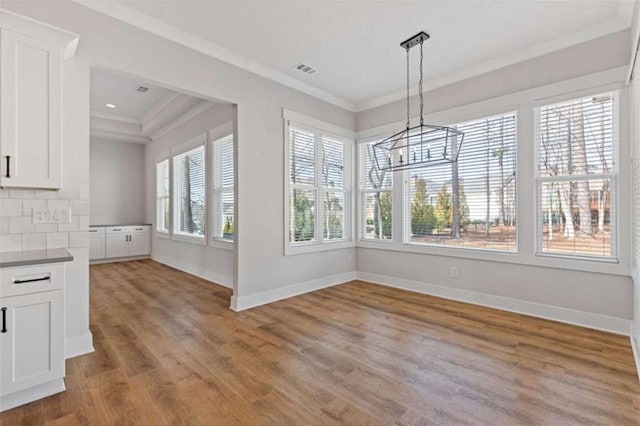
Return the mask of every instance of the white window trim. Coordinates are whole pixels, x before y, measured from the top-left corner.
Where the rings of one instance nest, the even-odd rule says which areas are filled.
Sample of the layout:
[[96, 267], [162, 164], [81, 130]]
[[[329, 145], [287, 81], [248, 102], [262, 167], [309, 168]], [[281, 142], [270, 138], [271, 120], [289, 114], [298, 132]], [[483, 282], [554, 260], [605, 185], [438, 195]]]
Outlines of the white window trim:
[[[203, 133], [181, 144], [174, 146], [171, 150], [170, 172], [172, 190], [170, 196], [173, 201], [175, 199], [176, 177], [174, 171], [174, 167], [175, 157], [189, 151], [202, 146], [204, 150], [205, 158], [205, 214], [207, 214], [209, 201], [207, 194], [207, 169], [206, 165], [207, 149], [206, 150], [207, 133]], [[171, 201], [172, 214], [171, 215], [171, 240], [200, 245], [206, 245], [207, 239], [207, 234], [209, 233], [208, 222], [205, 231], [205, 235], [201, 236], [191, 235], [179, 232], [176, 228], [177, 221], [174, 219], [178, 217], [177, 204]]]
[[[518, 252], [519, 242], [518, 236], [520, 228], [517, 220], [519, 215], [518, 206], [518, 197], [519, 193], [517, 189], [515, 194], [516, 210], [516, 225], [515, 230], [516, 234], [515, 238], [516, 244], [514, 250], [459, 246], [436, 243], [421, 243], [411, 242], [411, 231], [410, 214], [411, 209], [410, 200], [410, 187], [407, 183], [409, 178], [409, 169], [400, 172], [403, 192], [402, 215], [403, 232], [402, 235], [404, 244], [410, 246], [426, 246], [438, 248], [450, 248], [463, 251], [501, 253], [512, 254]], [[461, 121], [452, 122], [444, 125], [451, 126], [477, 120], [481, 120], [513, 114], [515, 117], [515, 134], [516, 184], [518, 184], [520, 175], [520, 171], [518, 155], [518, 140], [519, 135], [518, 128], [518, 108], [514, 108], [507, 110], [486, 114], [476, 115]]]
[[396, 238], [395, 229], [395, 224], [397, 220], [393, 211], [392, 212], [392, 239], [384, 239], [364, 238], [366, 224], [363, 219], [364, 209], [363, 211], [364, 194], [383, 192], [388, 192], [392, 194], [392, 211], [395, 205], [394, 196], [394, 192], [396, 175], [395, 171], [392, 178], [394, 183], [391, 187], [379, 190], [366, 189], [360, 187], [360, 177], [361, 165], [360, 151], [361, 145], [368, 144], [382, 140], [383, 134], [376, 137], [368, 137], [357, 140], [355, 146], [355, 158], [356, 186], [356, 200], [357, 212], [356, 221], [358, 233], [357, 238], [360, 242], [376, 244], [385, 244], [389, 245], [394, 243]]
[[[222, 192], [228, 192], [232, 191], [234, 194], [234, 204], [236, 199], [236, 180], [237, 176], [236, 165], [236, 152], [235, 139], [233, 127], [233, 122], [229, 122], [208, 131], [207, 162], [207, 173], [212, 173], [214, 165], [214, 144], [219, 141], [230, 137], [234, 137], [234, 186], [225, 190], [225, 188], [216, 189], [213, 184], [213, 177], [209, 175], [207, 178], [207, 193], [211, 200], [208, 204], [210, 205], [210, 211], [207, 212], [208, 221], [207, 230], [209, 246], [233, 251], [235, 242], [235, 235], [233, 240], [226, 239], [216, 236], [215, 228], [216, 224], [216, 207], [217, 193]], [[236, 210], [234, 205], [234, 216]], [[234, 228], [236, 222], [234, 217]]]
[[[606, 90], [601, 87], [593, 88], [538, 100], [533, 105], [534, 152], [533, 161], [535, 188], [534, 186], [535, 208], [534, 253], [536, 257], [545, 258], [571, 260], [609, 264], [616, 264], [620, 263], [618, 242], [620, 201], [618, 197], [620, 173], [620, 160], [619, 156], [620, 146], [620, 86]], [[592, 174], [556, 176], [542, 176], [537, 169], [539, 161], [538, 139], [539, 137], [540, 109], [544, 106], [580, 99], [608, 92], [613, 93], [614, 101], [612, 108], [613, 116], [612, 130], [614, 143], [612, 155], [615, 172]], [[614, 213], [615, 217], [612, 224], [610, 222], [610, 256], [592, 256], [584, 254], [577, 254], [549, 252], [542, 251], [543, 243], [542, 234], [538, 231], [543, 228], [540, 222], [542, 205], [540, 198], [542, 182], [551, 182], [570, 181], [578, 179], [610, 179], [611, 184], [611, 201], [615, 203]]]
[[[354, 189], [355, 169], [354, 164], [355, 132], [288, 110], [283, 108], [284, 158], [284, 227], [283, 238], [285, 255], [291, 255], [355, 247], [355, 239], [353, 235], [355, 227], [354, 202]], [[320, 133], [338, 139], [344, 143], [345, 184], [343, 191], [345, 195], [344, 238], [328, 240], [322, 239], [321, 224], [322, 209], [318, 208], [318, 201], [321, 197], [317, 190], [318, 184], [312, 187], [305, 185], [299, 186], [316, 190], [316, 213], [314, 221], [316, 239], [312, 241], [295, 243], [290, 241], [290, 190], [292, 186], [290, 182], [290, 160], [289, 156], [290, 138], [289, 130], [291, 126], [309, 130], [315, 134]], [[319, 156], [316, 155], [315, 180], [318, 181], [319, 165]], [[320, 139], [316, 134], [316, 151]]]
[[[608, 70], [480, 101], [425, 115], [425, 121], [432, 123], [462, 122], [483, 115], [491, 115], [506, 111], [518, 110], [518, 139], [517, 173], [518, 185], [517, 208], [518, 214], [518, 252], [495, 252], [487, 250], [479, 251], [459, 248], [406, 245], [395, 238], [398, 227], [402, 230], [402, 223], [394, 226], [394, 242], [357, 239], [357, 247], [365, 249], [376, 249], [482, 261], [599, 273], [623, 276], [631, 276], [631, 259], [630, 244], [618, 242], [618, 263], [596, 261], [573, 258], [569, 259], [535, 255], [535, 198], [533, 161], [534, 151], [533, 141], [534, 107], [565, 99], [609, 91], [620, 91], [620, 159], [625, 158], [624, 141], [629, 135], [625, 132], [623, 119], [630, 119], [629, 112], [623, 107], [628, 97], [624, 87], [627, 66]], [[357, 131], [358, 143], [374, 138], [383, 138], [404, 127], [405, 120]], [[630, 187], [630, 161], [620, 161], [618, 172], [618, 193], [626, 192]], [[631, 232], [632, 228], [623, 215], [618, 214], [618, 231], [620, 235]], [[618, 212], [632, 211], [629, 200], [618, 199]], [[398, 203], [394, 194], [394, 218]], [[533, 216], [528, 217], [526, 210], [531, 210]], [[359, 187], [354, 193], [359, 194]], [[420, 118], [414, 117], [412, 122]]]
[[[170, 151], [164, 151], [156, 155], [154, 171], [155, 181], [154, 212], [154, 221], [153, 228], [156, 237], [164, 239], [171, 239], [173, 216], [173, 207], [172, 205], [173, 201], [172, 190], [173, 192], [172, 171], [172, 160]], [[169, 181], [168, 183], [169, 215], [169, 221], [167, 225], [167, 230], [161, 230], [157, 228], [158, 214], [157, 180], [158, 179], [157, 172], [157, 165], [166, 160], [168, 163], [168, 177]]]

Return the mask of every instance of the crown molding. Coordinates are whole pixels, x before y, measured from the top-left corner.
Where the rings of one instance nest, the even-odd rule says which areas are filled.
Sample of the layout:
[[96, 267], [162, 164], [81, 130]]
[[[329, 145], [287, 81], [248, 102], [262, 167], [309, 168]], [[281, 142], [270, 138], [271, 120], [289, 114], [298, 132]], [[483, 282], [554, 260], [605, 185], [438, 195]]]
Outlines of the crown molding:
[[113, 141], [131, 143], [141, 144], [145, 144], [151, 141], [151, 139], [147, 137], [139, 135], [128, 134], [120, 133], [103, 129], [93, 129], [93, 127], [90, 131], [90, 137], [95, 138], [103, 139]]
[[149, 136], [153, 141], [163, 136], [207, 110], [215, 105], [215, 104], [209, 101], [203, 101], [198, 104], [181, 115], [160, 128]]
[[200, 103], [198, 98], [179, 93], [169, 95], [162, 99], [147, 112], [141, 120], [142, 128], [142, 133], [149, 136], [156, 133], [160, 129], [178, 116], [189, 110]]
[[171, 92], [162, 98], [147, 111], [140, 116], [140, 122], [143, 123], [143, 127], [145, 127], [144, 123], [147, 123], [160, 113], [164, 109], [178, 98], [181, 94], [177, 92]]
[[[431, 90], [484, 74], [502, 68], [522, 62], [572, 46], [627, 29], [630, 26], [620, 19], [613, 19], [599, 25], [542, 43], [469, 67], [442, 77], [425, 81], [423, 85], [423, 93]], [[406, 98], [406, 90], [396, 92], [368, 100], [357, 104], [355, 112], [360, 112], [398, 101]], [[417, 94], [418, 89], [416, 85], [411, 89], [411, 93]]]
[[90, 116], [93, 117], [100, 118], [108, 120], [116, 121], [130, 124], [141, 125], [140, 120], [133, 118], [125, 116], [114, 114], [109, 113], [96, 110], [90, 110]]
[[355, 112], [355, 105], [350, 101], [320, 89], [285, 73], [236, 53], [196, 35], [187, 32], [149, 16], [123, 4], [111, 0], [99, 1], [74, 0], [72, 1], [121, 21], [210, 56], [273, 81], [349, 111]]
[[0, 27], [22, 34], [49, 42], [60, 46], [63, 50], [63, 56], [65, 60], [73, 58], [77, 49], [79, 39], [79, 35], [53, 26], [0, 8]]
[[[182, 30], [113, 0], [98, 1], [72, 0], [75, 2], [93, 10], [144, 30], [245, 70], [352, 112], [360, 112], [403, 99], [405, 95], [404, 90], [356, 103], [325, 91], [273, 68], [238, 54], [205, 39]], [[428, 91], [553, 52], [629, 28], [632, 18], [635, 2], [623, 0], [619, 2], [617, 17], [606, 22], [542, 43], [468, 67], [442, 77], [424, 81], [423, 91]], [[411, 91], [416, 92], [418, 87], [414, 87]]]

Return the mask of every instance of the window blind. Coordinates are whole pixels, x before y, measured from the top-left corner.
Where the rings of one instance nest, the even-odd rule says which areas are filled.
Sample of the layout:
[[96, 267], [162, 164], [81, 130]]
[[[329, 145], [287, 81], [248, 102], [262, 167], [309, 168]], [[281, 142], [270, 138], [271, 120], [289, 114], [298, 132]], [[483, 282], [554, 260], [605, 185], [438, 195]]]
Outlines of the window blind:
[[169, 160], [166, 159], [156, 163], [156, 230], [160, 232], [168, 232], [169, 228], [170, 213], [169, 208]]
[[350, 180], [348, 170], [349, 158], [349, 145], [345, 141], [320, 131], [289, 124], [288, 171], [289, 189], [287, 194], [289, 214], [289, 242], [294, 243], [319, 243], [346, 238], [348, 233]]
[[406, 214], [407, 242], [413, 244], [438, 244], [451, 246], [512, 251], [516, 251], [516, 198], [517, 194], [516, 171], [516, 114], [512, 112], [456, 124], [452, 126], [465, 133], [457, 163], [441, 165], [406, 171], [407, 191], [405, 210]]
[[385, 171], [380, 171], [376, 166], [373, 150], [373, 142], [360, 144], [359, 154], [360, 158], [359, 162], [360, 166], [360, 181], [361, 231], [361, 238], [365, 239], [380, 240], [387, 240], [392, 239], [392, 201], [393, 173]]
[[179, 234], [203, 237], [205, 233], [206, 224], [205, 203], [205, 189], [204, 146], [199, 146], [195, 148], [178, 155], [174, 155], [174, 165], [175, 195], [174, 199], [176, 216], [175, 232]]
[[615, 155], [617, 140], [615, 132], [616, 97], [614, 93], [607, 93], [543, 106], [537, 110], [538, 198], [538, 248], [539, 252], [569, 255], [615, 257], [615, 211], [616, 206], [615, 197], [617, 170]]
[[213, 169], [212, 173], [213, 179], [213, 209], [214, 237], [229, 240], [234, 240], [235, 217], [234, 212], [234, 145], [233, 134], [213, 142]]

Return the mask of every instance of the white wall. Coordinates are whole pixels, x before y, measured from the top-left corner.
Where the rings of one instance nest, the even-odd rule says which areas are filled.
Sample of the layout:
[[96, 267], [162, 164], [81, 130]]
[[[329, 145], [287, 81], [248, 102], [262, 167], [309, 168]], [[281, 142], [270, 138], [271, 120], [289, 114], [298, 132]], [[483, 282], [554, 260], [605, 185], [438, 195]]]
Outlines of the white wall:
[[[634, 297], [634, 320], [632, 340], [635, 350], [634, 354], [636, 358], [636, 366], [640, 378], [640, 165], [638, 158], [640, 151], [640, 57], [636, 57], [637, 52], [633, 47], [630, 56], [630, 62], [633, 67], [633, 78], [631, 81], [632, 114], [633, 118], [630, 125], [634, 151], [633, 149], [634, 185], [633, 199], [634, 203], [632, 215], [634, 219], [633, 263]], [[640, 37], [640, 4], [636, 2], [633, 15], [632, 26], [630, 33], [630, 42], [632, 47], [636, 46]]]
[[355, 117], [352, 113], [179, 45], [88, 9], [79, 4], [70, 2], [19, 2], [3, 1], [3, 7], [80, 34], [79, 52], [86, 56], [91, 65], [114, 69], [144, 78], [148, 81], [192, 94], [221, 100], [237, 105], [237, 182], [236, 274], [235, 297], [242, 298], [300, 283], [314, 283], [328, 276], [342, 276], [352, 274], [355, 268], [355, 248], [285, 257], [283, 253], [283, 182], [284, 144], [282, 107], [355, 131]]
[[[233, 287], [234, 267], [234, 254], [232, 244], [227, 248], [215, 247], [168, 239], [164, 236], [159, 236], [154, 231], [152, 241], [152, 258], [161, 262], [205, 278], [228, 287]], [[145, 145], [146, 183], [146, 219], [148, 223], [155, 222], [155, 167], [159, 155], [169, 152], [172, 148], [207, 132], [212, 129], [227, 125], [233, 130], [234, 107], [219, 104], [210, 108], [166, 134]]]
[[[89, 327], [89, 282], [88, 239], [89, 211], [89, 68], [87, 62], [78, 54], [75, 59], [64, 62], [63, 101], [63, 182], [61, 190], [0, 190], [0, 251], [9, 251], [54, 248], [68, 248], [75, 260], [66, 264], [65, 299], [65, 350], [67, 357], [73, 356], [92, 351], [92, 337]], [[31, 207], [46, 205], [60, 207], [72, 207], [72, 224], [31, 224]]]
[[[629, 55], [629, 30], [614, 34], [425, 93], [427, 122], [447, 124], [501, 112], [518, 110], [518, 232], [519, 250], [518, 254], [483, 253], [447, 248], [422, 248], [420, 253], [406, 253], [407, 247], [400, 242], [390, 245], [363, 242], [357, 251], [357, 265], [359, 276], [376, 281], [441, 295], [620, 332], [628, 334], [633, 314], [633, 289], [631, 277], [631, 230], [630, 209], [631, 177], [629, 124], [629, 97], [624, 82]], [[619, 263], [613, 264], [543, 258], [535, 255], [534, 140], [533, 106], [545, 102], [551, 102], [559, 96], [578, 96], [595, 91], [620, 90], [620, 157], [618, 229]], [[405, 113], [402, 101], [356, 114], [359, 136], [376, 134], [375, 126], [402, 121]], [[459, 268], [459, 279], [450, 278], [450, 269], [453, 265]], [[402, 236], [402, 227], [395, 227], [393, 232]], [[395, 218], [402, 214], [402, 209], [394, 211]]]
[[90, 144], [90, 189], [92, 194], [90, 214], [90, 225], [109, 225], [140, 224], [145, 223], [145, 145], [121, 142], [91, 137]]

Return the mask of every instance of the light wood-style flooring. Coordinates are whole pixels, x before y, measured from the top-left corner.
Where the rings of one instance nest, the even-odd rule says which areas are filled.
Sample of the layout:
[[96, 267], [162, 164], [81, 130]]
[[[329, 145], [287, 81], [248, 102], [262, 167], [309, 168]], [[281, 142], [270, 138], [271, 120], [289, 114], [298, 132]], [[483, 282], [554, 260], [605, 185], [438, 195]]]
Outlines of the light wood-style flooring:
[[232, 291], [149, 260], [91, 266], [91, 324], [96, 352], [67, 361], [67, 392], [0, 414], [0, 425], [40, 424], [63, 425], [158, 425], [167, 424], [236, 425], [428, 424], [449, 425], [589, 424], [640, 425], [640, 389], [628, 338], [611, 334], [355, 281], [236, 314], [227, 308]]

